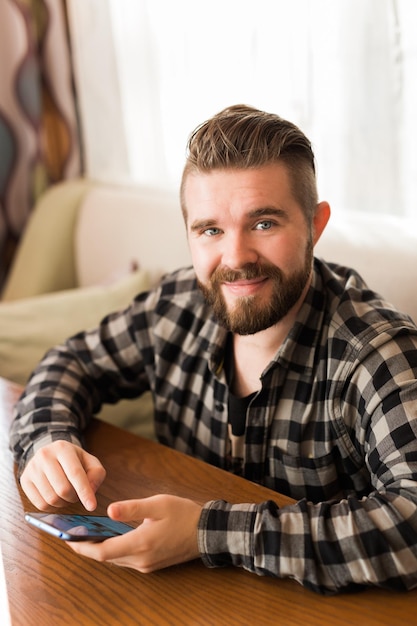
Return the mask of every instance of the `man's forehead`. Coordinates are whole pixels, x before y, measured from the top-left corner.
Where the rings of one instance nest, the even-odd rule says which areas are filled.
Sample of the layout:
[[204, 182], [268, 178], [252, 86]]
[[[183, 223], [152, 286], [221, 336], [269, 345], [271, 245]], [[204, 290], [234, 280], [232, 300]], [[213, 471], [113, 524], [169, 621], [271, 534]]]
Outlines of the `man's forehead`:
[[225, 207], [231, 207], [235, 204], [242, 211], [247, 212], [268, 209], [280, 210], [294, 200], [286, 169], [279, 164], [258, 168], [244, 169], [218, 169], [207, 172], [190, 172], [183, 187], [183, 200], [186, 206], [187, 213], [196, 212], [200, 213], [205, 208], [211, 211]]

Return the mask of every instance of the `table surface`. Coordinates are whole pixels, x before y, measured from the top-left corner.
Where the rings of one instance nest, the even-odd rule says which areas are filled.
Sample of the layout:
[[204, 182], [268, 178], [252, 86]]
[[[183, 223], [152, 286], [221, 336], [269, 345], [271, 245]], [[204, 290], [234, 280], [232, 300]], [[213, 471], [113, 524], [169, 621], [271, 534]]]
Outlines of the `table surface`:
[[[1, 495], [1, 545], [12, 626], [111, 625], [216, 625], [275, 624], [313, 626], [335, 625], [388, 626], [417, 624], [417, 591], [397, 593], [374, 589], [328, 597], [315, 594], [289, 579], [282, 580], [257, 576], [237, 568], [208, 569], [198, 560], [145, 575], [131, 570], [89, 560], [76, 555], [66, 544], [31, 527], [24, 520], [24, 512], [33, 509], [17, 483], [14, 464], [8, 448], [8, 432], [13, 405], [22, 389], [0, 378]], [[290, 502], [288, 498], [160, 445], [99, 421], [94, 422], [87, 435], [87, 448], [100, 458], [107, 470], [107, 479], [100, 490], [97, 514], [104, 514], [108, 503], [116, 499], [144, 497], [157, 493], [170, 493], [191, 498], [202, 503], [211, 499], [224, 499], [234, 502], [259, 502], [272, 497], [281, 505]], [[83, 512], [76, 507], [68, 507], [69, 512]]]

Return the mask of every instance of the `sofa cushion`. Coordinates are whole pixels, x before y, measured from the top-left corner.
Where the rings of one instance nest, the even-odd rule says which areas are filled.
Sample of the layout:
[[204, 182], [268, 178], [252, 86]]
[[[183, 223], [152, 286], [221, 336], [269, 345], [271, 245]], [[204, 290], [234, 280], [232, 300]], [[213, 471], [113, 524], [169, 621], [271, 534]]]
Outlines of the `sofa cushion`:
[[379, 215], [374, 213], [340, 212], [334, 211], [315, 249], [316, 255], [336, 263], [354, 268], [364, 278], [370, 289], [378, 292], [399, 310], [409, 315], [417, 322], [417, 220], [393, 215]]
[[74, 252], [78, 285], [85, 286], [97, 284], [114, 271], [133, 263], [147, 271], [153, 284], [163, 274], [191, 264], [184, 224], [179, 203], [178, 194], [168, 190], [142, 187], [132, 188], [107, 185], [100, 185], [90, 189], [82, 200], [74, 236]]
[[136, 294], [147, 289], [149, 285], [147, 274], [142, 271], [134, 271], [112, 284], [73, 289], [9, 302], [0, 303], [0, 376], [21, 384], [25, 383], [32, 370], [48, 349], [79, 331], [95, 327], [106, 314], [127, 306]]

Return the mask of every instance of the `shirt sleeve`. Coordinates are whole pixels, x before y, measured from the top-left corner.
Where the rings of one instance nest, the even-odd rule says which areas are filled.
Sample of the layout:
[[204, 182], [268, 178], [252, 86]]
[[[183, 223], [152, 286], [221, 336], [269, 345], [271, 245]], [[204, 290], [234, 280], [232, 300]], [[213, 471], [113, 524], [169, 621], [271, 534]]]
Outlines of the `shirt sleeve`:
[[199, 548], [203, 562], [209, 567], [238, 566], [260, 575], [294, 579], [304, 586], [318, 593], [329, 594], [371, 585], [398, 590], [412, 589], [417, 586], [416, 521], [416, 507], [403, 497], [373, 496], [361, 502], [351, 497], [342, 502], [314, 504], [305, 500], [281, 509], [272, 501], [256, 504], [232, 504], [222, 501], [212, 501], [205, 505], [199, 523]]
[[261, 575], [293, 578], [306, 587], [320, 593], [329, 594], [365, 586], [374, 586], [397, 590], [408, 590], [417, 586], [417, 379], [417, 351], [408, 340], [386, 341], [379, 338], [378, 350], [369, 349], [367, 360], [352, 360], [350, 371], [346, 371], [349, 389], [339, 407], [349, 423], [349, 443], [363, 458], [371, 480], [371, 490], [365, 497], [348, 494], [345, 498], [322, 502], [312, 502], [305, 498], [293, 504], [280, 508], [272, 502], [257, 504], [232, 504], [221, 501], [213, 501], [206, 504], [201, 515], [199, 527], [199, 546], [203, 561], [210, 567], [232, 564]]
[[126, 310], [107, 316], [96, 329], [78, 334], [48, 352], [32, 374], [20, 399], [16, 405], [10, 432], [10, 447], [19, 466], [19, 476], [27, 463], [39, 448], [58, 439], [65, 440], [81, 446], [83, 442], [82, 434], [94, 414], [98, 413], [103, 403], [113, 403], [123, 398], [135, 398], [146, 390], [148, 384], [144, 371], [144, 363], [138, 343], [131, 338], [140, 334], [142, 345], [146, 345], [147, 323], [142, 319], [146, 314], [144, 308], [133, 305]]

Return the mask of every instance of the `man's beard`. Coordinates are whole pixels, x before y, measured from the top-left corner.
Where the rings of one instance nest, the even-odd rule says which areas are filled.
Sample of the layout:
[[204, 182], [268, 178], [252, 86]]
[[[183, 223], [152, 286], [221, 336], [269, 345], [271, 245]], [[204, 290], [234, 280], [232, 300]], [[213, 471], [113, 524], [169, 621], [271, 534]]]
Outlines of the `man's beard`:
[[[303, 267], [286, 276], [281, 269], [271, 263], [264, 263], [248, 264], [238, 271], [226, 268], [219, 267], [212, 273], [208, 286], [198, 281], [200, 288], [206, 300], [211, 306], [214, 314], [221, 325], [231, 332], [241, 335], [255, 334], [272, 326], [285, 317], [301, 296], [311, 274], [313, 254], [313, 246], [310, 239], [307, 246]], [[233, 308], [229, 311], [221, 289], [222, 283], [240, 280], [250, 280], [263, 277], [270, 279], [273, 283], [273, 290], [269, 302], [262, 302], [263, 298], [256, 295], [250, 296], [243, 296], [236, 300]]]

